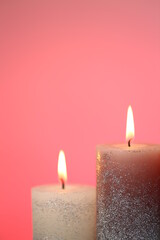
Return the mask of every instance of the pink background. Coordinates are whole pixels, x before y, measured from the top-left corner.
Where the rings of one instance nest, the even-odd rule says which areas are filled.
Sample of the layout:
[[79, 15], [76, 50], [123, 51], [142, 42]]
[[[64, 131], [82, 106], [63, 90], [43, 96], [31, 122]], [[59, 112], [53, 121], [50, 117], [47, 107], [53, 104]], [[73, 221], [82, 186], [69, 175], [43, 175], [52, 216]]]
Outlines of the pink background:
[[65, 150], [68, 170], [69, 183], [84, 183], [95, 185], [96, 180], [95, 169], [95, 148], [97, 143], [125, 142], [126, 117], [128, 105], [132, 105], [134, 114], [136, 133], [135, 142], [151, 142], [160, 143], [160, 8], [160, 0], [109, 1], [77, 0], [67, 1], [53, 0], [16, 1], [0, 0], [0, 7], [0, 140], [0, 240], [28, 240], [32, 240], [31, 200], [30, 191], [32, 186], [47, 183], [57, 183], [57, 163], [58, 153], [61, 148]]

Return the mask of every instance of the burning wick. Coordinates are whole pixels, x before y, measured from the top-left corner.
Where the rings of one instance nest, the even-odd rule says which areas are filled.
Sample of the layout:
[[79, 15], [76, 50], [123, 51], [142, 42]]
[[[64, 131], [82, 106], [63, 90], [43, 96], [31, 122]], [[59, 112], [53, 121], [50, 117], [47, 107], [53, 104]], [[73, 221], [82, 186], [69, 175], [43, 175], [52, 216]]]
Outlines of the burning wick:
[[65, 189], [65, 183], [63, 179], [60, 179], [62, 185], [62, 189]]
[[62, 189], [65, 189], [65, 183], [67, 179], [67, 170], [65, 156], [64, 152], [62, 150], [59, 152], [58, 165], [58, 173], [59, 179], [61, 183]]
[[131, 147], [131, 140], [129, 140], [128, 143], [128, 147]]

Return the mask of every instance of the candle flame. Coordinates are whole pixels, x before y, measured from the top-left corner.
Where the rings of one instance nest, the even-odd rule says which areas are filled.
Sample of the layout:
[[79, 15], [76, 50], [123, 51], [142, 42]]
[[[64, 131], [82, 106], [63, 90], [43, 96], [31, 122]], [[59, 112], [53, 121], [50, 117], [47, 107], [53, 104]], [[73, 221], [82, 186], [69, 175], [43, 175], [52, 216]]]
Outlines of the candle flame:
[[129, 141], [133, 139], [135, 134], [134, 123], [133, 112], [131, 106], [128, 107], [127, 117], [126, 132], [126, 140]]
[[65, 155], [63, 150], [60, 150], [59, 154], [58, 163], [58, 173], [59, 179], [61, 182], [65, 182], [67, 179], [67, 169], [66, 164]]

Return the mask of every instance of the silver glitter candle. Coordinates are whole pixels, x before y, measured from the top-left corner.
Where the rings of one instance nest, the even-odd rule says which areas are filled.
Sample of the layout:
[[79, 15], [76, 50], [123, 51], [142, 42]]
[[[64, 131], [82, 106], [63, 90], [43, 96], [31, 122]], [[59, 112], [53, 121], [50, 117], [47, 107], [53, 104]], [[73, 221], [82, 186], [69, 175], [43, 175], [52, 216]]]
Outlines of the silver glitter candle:
[[96, 191], [94, 187], [75, 185], [67, 185], [64, 190], [58, 185], [51, 185], [49, 186], [44, 186], [36, 187], [32, 189], [32, 198], [33, 220], [33, 240], [95, 240], [96, 238]]
[[121, 239], [126, 240], [130, 239], [135, 240], [160, 240], [160, 145], [133, 145], [129, 147], [126, 145], [99, 145], [97, 148], [97, 164], [96, 168], [97, 174], [97, 240], [119, 240]]

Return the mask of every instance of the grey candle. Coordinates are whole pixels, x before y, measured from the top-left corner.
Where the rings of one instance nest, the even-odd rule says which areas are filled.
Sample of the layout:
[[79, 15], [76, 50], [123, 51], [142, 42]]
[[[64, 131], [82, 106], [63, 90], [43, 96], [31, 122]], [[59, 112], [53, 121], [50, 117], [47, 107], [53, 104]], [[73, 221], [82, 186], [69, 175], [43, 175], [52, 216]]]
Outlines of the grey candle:
[[129, 144], [119, 145], [101, 145], [97, 146], [97, 163], [96, 167], [97, 175], [97, 240], [130, 240], [128, 239], [137, 240], [141, 239], [146, 240], [160, 240], [160, 145], [142, 145], [138, 144], [134, 145], [130, 142], [129, 136], [133, 136], [133, 130], [131, 134], [132, 135], [126, 134]]
[[114, 145], [110, 146], [102, 145], [97, 147], [97, 240], [117, 240], [121, 239], [126, 240], [130, 239], [159, 240], [160, 238], [160, 145], [135, 145], [130, 148], [124, 145]]

